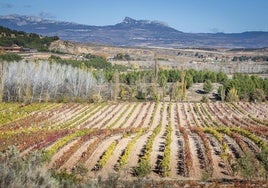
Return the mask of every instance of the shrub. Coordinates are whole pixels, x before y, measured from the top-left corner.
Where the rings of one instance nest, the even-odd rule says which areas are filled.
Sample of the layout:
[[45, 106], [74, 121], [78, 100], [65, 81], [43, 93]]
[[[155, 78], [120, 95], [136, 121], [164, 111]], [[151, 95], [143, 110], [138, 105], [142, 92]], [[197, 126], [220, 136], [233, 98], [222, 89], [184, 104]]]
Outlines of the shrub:
[[134, 175], [140, 177], [144, 177], [150, 173], [152, 168], [148, 160], [141, 159], [141, 160], [138, 165], [138, 167], [137, 165], [134, 169]]
[[0, 155], [0, 187], [55, 187], [59, 187], [59, 184], [43, 166], [42, 158], [42, 154], [40, 152], [36, 152], [26, 157], [20, 157], [20, 154], [16, 147], [11, 146], [5, 153]]
[[59, 172], [54, 171], [52, 174], [53, 179], [54, 178], [61, 184], [65, 187], [69, 187], [74, 186], [77, 182], [77, 181], [76, 177], [74, 173], [67, 173], [66, 169], [63, 170]]
[[89, 97], [89, 102], [92, 103], [100, 103], [102, 100], [102, 96], [98, 94], [94, 94]]
[[201, 102], [206, 103], [209, 101], [208, 97], [206, 96], [202, 96]]
[[238, 166], [238, 170], [242, 177], [246, 179], [247, 180], [252, 180], [254, 177], [254, 179], [260, 176], [262, 172], [261, 173], [262, 169], [261, 170], [260, 166], [257, 161], [256, 161], [254, 156], [251, 154], [247, 154], [244, 156], [237, 160]]

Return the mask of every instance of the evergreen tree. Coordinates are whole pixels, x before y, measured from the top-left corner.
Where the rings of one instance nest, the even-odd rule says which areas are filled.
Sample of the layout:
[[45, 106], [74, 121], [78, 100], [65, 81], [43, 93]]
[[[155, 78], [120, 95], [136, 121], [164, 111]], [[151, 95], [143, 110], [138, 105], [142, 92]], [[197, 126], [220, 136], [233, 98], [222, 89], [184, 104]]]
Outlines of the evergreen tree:
[[213, 86], [211, 81], [210, 80], [206, 80], [203, 86], [203, 88], [204, 92], [209, 93], [213, 90]]

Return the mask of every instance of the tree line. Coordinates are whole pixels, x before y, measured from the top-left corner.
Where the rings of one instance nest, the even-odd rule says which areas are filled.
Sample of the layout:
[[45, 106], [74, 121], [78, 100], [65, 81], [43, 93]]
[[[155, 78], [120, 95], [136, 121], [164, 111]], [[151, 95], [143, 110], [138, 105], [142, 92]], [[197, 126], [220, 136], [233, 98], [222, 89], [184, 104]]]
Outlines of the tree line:
[[[1, 61], [0, 68], [0, 100], [21, 102], [48, 101], [98, 101], [102, 99], [107, 100], [158, 100], [163, 99], [168, 95], [170, 100], [177, 101], [182, 101], [187, 100], [187, 90], [195, 83], [204, 83], [204, 92], [209, 93], [212, 89], [212, 83], [221, 83], [222, 85], [218, 91], [219, 98], [223, 101], [236, 101], [240, 100], [249, 101], [262, 101], [267, 100], [268, 94], [268, 79], [263, 79], [259, 77], [240, 74], [234, 74], [232, 79], [229, 79], [226, 74], [220, 72], [188, 70], [168, 70], [160, 69], [141, 71], [126, 71], [127, 67], [119, 68], [104, 59], [105, 58], [94, 56], [90, 57], [86, 60], [64, 60], [56, 56], [51, 56], [48, 61], [26, 62], [28, 61], [8, 62], [6, 57]], [[11, 58], [13, 61], [17, 58]]]
[[234, 62], [238, 61], [242, 62], [243, 61], [250, 61], [250, 60], [255, 62], [259, 62], [268, 61], [268, 56], [234, 56], [232, 59], [232, 61], [236, 61]]

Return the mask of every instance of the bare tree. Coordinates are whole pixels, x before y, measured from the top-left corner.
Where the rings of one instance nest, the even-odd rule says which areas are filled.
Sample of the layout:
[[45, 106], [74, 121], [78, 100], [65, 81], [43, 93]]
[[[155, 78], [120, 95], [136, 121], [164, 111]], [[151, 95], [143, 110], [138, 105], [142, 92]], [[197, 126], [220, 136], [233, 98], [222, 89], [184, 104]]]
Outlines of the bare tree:
[[2, 86], [0, 89], [0, 96], [2, 91], [3, 98], [8, 101], [20, 101], [24, 100], [25, 102], [42, 101], [47, 101], [51, 99], [57, 99], [58, 97], [65, 96], [72, 98], [81, 98], [86, 99], [90, 95], [92, 91], [96, 89], [96, 80], [93, 75], [89, 70], [74, 68], [68, 65], [62, 65], [54, 63], [50, 63], [46, 61], [36, 62], [28, 62], [22, 61], [17, 63], [13, 62], [7, 64], [7, 66], [1, 66], [1, 71], [0, 73]]
[[117, 97], [119, 96], [119, 88], [120, 90], [119, 85], [119, 72], [116, 70], [113, 75], [112, 82], [112, 91], [111, 89], [112, 95], [111, 94], [112, 98], [113, 101], [117, 101]]
[[4, 73], [5, 70], [6, 62], [2, 62], [0, 65], [0, 101], [1, 103], [3, 99], [4, 87], [4, 75], [5, 71]]

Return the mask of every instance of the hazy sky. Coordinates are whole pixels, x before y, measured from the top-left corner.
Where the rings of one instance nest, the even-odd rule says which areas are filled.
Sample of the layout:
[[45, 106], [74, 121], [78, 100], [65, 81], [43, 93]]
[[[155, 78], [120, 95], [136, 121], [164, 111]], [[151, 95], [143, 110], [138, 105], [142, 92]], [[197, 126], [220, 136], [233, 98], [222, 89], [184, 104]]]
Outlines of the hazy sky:
[[127, 16], [136, 19], [144, 19], [161, 21], [178, 30], [185, 32], [225, 32], [225, 33], [249, 31], [268, 31], [268, 0], [0, 0], [0, 15], [16, 14], [38, 16], [48, 19], [53, 19], [63, 21], [69, 21], [83, 24], [94, 25], [112, 25], [120, 22]]

